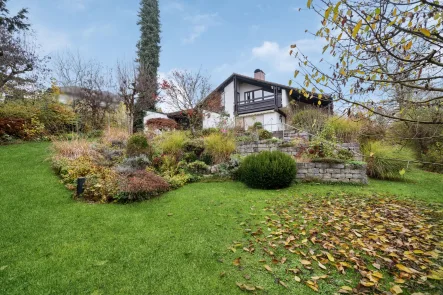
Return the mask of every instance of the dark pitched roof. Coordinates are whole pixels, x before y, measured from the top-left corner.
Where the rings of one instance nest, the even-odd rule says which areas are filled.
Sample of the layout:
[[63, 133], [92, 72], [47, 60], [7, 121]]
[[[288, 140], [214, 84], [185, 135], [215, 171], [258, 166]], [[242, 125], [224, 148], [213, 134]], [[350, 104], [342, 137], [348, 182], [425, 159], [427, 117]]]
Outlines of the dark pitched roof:
[[[236, 73], [233, 73], [224, 81], [212, 92], [202, 101], [204, 101], [209, 97], [215, 92], [225, 88], [236, 76], [239, 81], [244, 82], [261, 87], [278, 87], [282, 89], [289, 90], [293, 90], [291, 97], [295, 100], [310, 104], [314, 103], [318, 103], [318, 94], [313, 94], [313, 97], [310, 99], [305, 98], [301, 93], [299, 89], [295, 88], [285, 85], [273, 82], [257, 79], [247, 76]], [[322, 99], [322, 106], [329, 105], [332, 101], [332, 96], [328, 95], [324, 95]]]
[[233, 73], [214, 90], [214, 91], [218, 91], [222, 88], [226, 87], [233, 79], [235, 77], [239, 78], [239, 80], [253, 84], [258, 84], [261, 86], [274, 86], [289, 90], [293, 88], [286, 85], [281, 84], [263, 80], [257, 79], [247, 76], [236, 73]]

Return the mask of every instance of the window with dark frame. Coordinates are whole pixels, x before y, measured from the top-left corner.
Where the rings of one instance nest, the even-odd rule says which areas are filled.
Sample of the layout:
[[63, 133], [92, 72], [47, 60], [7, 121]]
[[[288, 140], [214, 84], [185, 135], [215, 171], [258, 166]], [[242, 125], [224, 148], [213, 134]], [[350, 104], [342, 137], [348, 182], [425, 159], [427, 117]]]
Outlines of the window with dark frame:
[[274, 99], [274, 93], [272, 92], [266, 91], [263, 89], [255, 89], [255, 90], [244, 92], [244, 95], [243, 100], [239, 100], [239, 104], [247, 104], [257, 102]]

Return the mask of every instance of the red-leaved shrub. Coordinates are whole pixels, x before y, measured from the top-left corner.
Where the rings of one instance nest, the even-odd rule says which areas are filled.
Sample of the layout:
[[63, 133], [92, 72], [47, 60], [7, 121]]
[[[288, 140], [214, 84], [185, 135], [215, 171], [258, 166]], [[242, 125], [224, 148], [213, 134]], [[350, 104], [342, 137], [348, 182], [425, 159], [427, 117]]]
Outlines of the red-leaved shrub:
[[160, 130], [173, 130], [178, 128], [178, 124], [174, 120], [165, 118], [153, 118], [155, 119], [150, 119], [146, 121], [146, 125], [149, 129]]
[[0, 136], [7, 135], [19, 138], [23, 138], [25, 135], [25, 127], [27, 122], [28, 124], [27, 120], [18, 118], [0, 118]]
[[151, 172], [141, 170], [128, 174], [122, 175], [119, 182], [119, 188], [120, 192], [118, 198], [121, 201], [129, 201], [144, 200], [168, 191], [170, 187], [168, 183], [161, 177]]

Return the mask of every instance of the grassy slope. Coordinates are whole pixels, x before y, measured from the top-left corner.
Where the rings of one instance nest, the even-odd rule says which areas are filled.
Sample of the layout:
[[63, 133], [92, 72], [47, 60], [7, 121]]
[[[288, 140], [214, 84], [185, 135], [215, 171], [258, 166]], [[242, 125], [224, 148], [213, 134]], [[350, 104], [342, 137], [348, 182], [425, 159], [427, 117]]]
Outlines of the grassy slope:
[[[75, 202], [70, 198], [70, 194], [51, 172], [49, 163], [45, 162], [48, 144], [35, 143], [0, 147], [0, 294], [63, 294], [67, 293], [124, 294], [242, 294], [234, 284], [239, 278], [238, 271], [232, 268], [232, 254], [225, 255], [233, 240], [241, 240], [243, 233], [239, 223], [248, 218], [254, 218], [254, 212], [259, 213], [268, 200], [282, 195], [298, 197], [303, 193], [386, 192], [431, 202], [442, 202], [443, 177], [437, 174], [423, 173], [412, 173], [407, 177], [418, 182], [398, 183], [372, 180], [368, 187], [336, 185], [332, 186], [311, 184], [297, 185], [282, 191], [264, 191], [247, 189], [241, 183], [202, 183], [190, 185], [151, 201], [129, 205], [94, 205]], [[283, 289], [269, 280], [269, 276], [264, 271], [252, 280], [259, 282], [272, 294], [281, 293]], [[292, 291], [301, 294], [309, 294], [308, 288], [302, 286]], [[226, 276], [220, 277], [220, 272], [226, 272]]]

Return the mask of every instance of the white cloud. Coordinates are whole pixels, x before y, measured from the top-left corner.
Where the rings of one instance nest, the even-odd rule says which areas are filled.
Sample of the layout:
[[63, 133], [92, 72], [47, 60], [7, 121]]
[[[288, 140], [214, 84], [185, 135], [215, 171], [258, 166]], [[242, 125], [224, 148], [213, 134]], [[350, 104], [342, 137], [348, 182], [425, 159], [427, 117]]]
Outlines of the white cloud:
[[195, 25], [190, 35], [183, 40], [185, 44], [186, 43], [189, 44], [194, 42], [200, 35], [207, 31], [207, 26], [203, 25]]
[[266, 63], [272, 68], [280, 72], [289, 72], [294, 70], [296, 62], [295, 59], [291, 58], [288, 53], [289, 49], [288, 51], [285, 47], [281, 48], [279, 44], [275, 42], [265, 41], [261, 46], [253, 48], [251, 53], [254, 58]]
[[192, 29], [189, 35], [183, 39], [183, 42], [187, 44], [193, 43], [197, 39], [211, 27], [218, 25], [221, 23], [220, 19], [217, 13], [212, 13], [210, 14], [197, 14], [185, 17], [184, 20], [192, 24]]
[[[293, 57], [289, 55], [290, 47], [289, 45], [285, 46], [280, 46], [277, 42], [265, 41], [261, 46], [255, 47], [251, 50], [252, 55], [255, 59], [259, 60], [267, 64], [273, 70], [280, 72], [290, 72], [294, 70], [297, 66], [297, 60]], [[322, 51], [325, 41], [321, 39], [302, 39], [291, 43], [297, 45], [297, 48], [301, 50], [304, 54], [311, 58], [311, 61], [315, 61], [317, 57], [319, 57]]]

